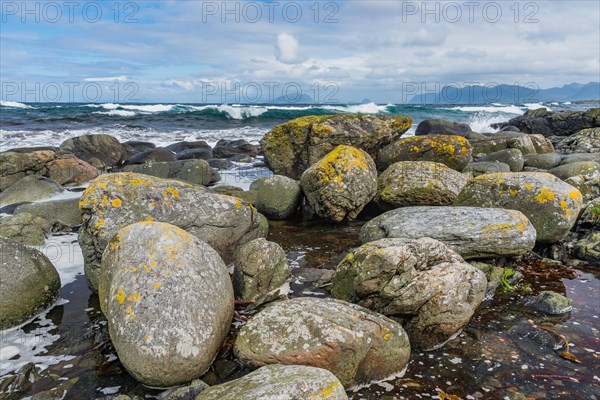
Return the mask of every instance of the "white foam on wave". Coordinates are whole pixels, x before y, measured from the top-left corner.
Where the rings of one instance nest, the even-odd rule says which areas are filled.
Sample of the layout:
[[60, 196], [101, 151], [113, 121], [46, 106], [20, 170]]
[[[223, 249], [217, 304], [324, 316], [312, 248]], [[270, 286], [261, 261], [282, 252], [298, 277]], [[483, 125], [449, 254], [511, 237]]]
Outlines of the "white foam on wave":
[[464, 106], [448, 107], [443, 109], [451, 110], [455, 110], [465, 112], [475, 112], [498, 113], [502, 113], [520, 115], [524, 114], [525, 110], [521, 107], [514, 105], [492, 105], [490, 106]]
[[522, 105], [525, 107], [529, 110], [533, 110], [541, 108], [545, 108], [549, 111], [551, 111], [553, 110], [546, 106], [541, 103], [526, 103]]
[[32, 106], [22, 103], [11, 101], [6, 101], [0, 100], [0, 106], [6, 107], [19, 108], [33, 108]]
[[106, 112], [98, 111], [94, 112], [94, 114], [108, 115], [113, 116], [122, 116], [124, 117], [135, 116], [137, 113], [133, 111], [123, 110], [111, 110]]
[[469, 117], [468, 124], [474, 132], [485, 133], [496, 132], [499, 130], [492, 127], [491, 125], [497, 123], [506, 122], [508, 117], [501, 115], [487, 115], [483, 113], [479, 113]]
[[358, 113], [369, 114], [388, 113], [388, 108], [392, 104], [383, 105], [379, 105], [373, 102], [369, 103], [356, 105], [338, 106], [333, 106], [329, 105], [320, 107], [324, 109], [338, 111], [346, 113]]
[[201, 111], [211, 109], [221, 112], [225, 113], [231, 118], [240, 120], [253, 117], [257, 117], [263, 114], [269, 110], [267, 107], [261, 106], [237, 106], [222, 104], [224, 105], [189, 106], [191, 109]]

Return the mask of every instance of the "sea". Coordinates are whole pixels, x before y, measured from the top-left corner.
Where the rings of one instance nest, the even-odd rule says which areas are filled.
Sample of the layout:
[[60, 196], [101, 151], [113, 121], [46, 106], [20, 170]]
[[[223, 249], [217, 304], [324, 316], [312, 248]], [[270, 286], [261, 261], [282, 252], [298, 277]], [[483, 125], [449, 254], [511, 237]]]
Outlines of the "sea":
[[245, 139], [252, 143], [257, 143], [267, 131], [284, 122], [301, 116], [349, 113], [407, 115], [413, 118], [414, 124], [405, 135], [412, 135], [419, 122], [426, 119], [437, 118], [469, 124], [474, 132], [495, 132], [491, 124], [505, 121], [523, 114], [528, 110], [544, 107], [552, 111], [565, 110], [584, 110], [595, 106], [591, 104], [563, 102], [512, 104], [448, 105], [414, 105], [369, 103], [365, 104], [302, 104], [284, 105], [262, 104], [156, 104], [130, 103], [126, 104], [104, 103], [23, 103], [11, 101], [0, 101], [0, 152], [15, 148], [38, 146], [58, 146], [66, 139], [85, 134], [108, 133], [123, 142], [131, 140], [148, 141], [160, 146], [180, 141], [191, 141], [204, 140], [213, 146], [219, 139]]

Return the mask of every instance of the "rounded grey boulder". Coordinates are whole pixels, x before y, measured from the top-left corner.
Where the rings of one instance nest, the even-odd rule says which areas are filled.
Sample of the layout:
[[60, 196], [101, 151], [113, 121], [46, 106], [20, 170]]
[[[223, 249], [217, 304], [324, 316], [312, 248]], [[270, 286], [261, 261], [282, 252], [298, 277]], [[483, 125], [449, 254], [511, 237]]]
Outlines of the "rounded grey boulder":
[[405, 325], [412, 344], [421, 349], [428, 350], [438, 348], [455, 335], [469, 320], [483, 299], [487, 286], [487, 281], [484, 273], [468, 264], [456, 253], [439, 241], [427, 237], [418, 240], [396, 239], [383, 239], [363, 245], [349, 252], [338, 266], [332, 284], [332, 295], [337, 298], [355, 303], [383, 314], [399, 316], [405, 319]]
[[342, 385], [332, 373], [324, 369], [307, 366], [295, 365], [267, 365], [239, 379], [226, 383], [208, 388], [198, 395], [195, 400], [326, 400], [347, 400], [348, 398]]
[[501, 150], [488, 154], [478, 161], [484, 161], [499, 162], [507, 164], [512, 172], [518, 172], [523, 170], [525, 159], [521, 150], [514, 148]]
[[16, 183], [0, 193], [0, 207], [11, 204], [26, 202], [31, 202], [47, 198], [57, 193], [63, 192], [64, 188], [56, 182], [50, 179], [36, 175], [30, 175], [19, 180]]
[[559, 154], [552, 152], [553, 153], [537, 154], [529, 154], [525, 156], [525, 166], [530, 167], [547, 170], [556, 167], [561, 161], [561, 157]]
[[263, 238], [258, 238], [242, 245], [236, 252], [234, 258], [234, 268], [233, 281], [236, 298], [244, 300], [258, 301], [279, 288], [287, 282], [291, 277], [292, 273], [287, 261], [285, 251], [276, 243], [270, 242]]
[[302, 192], [300, 185], [297, 181], [282, 175], [275, 175], [270, 177], [262, 178], [258, 187], [256, 202], [256, 206], [257, 210], [269, 219], [279, 220], [287, 218], [293, 214], [298, 208], [301, 200]]
[[573, 226], [583, 205], [583, 199], [580, 191], [567, 183], [548, 173], [534, 172], [524, 172], [520, 173], [502, 173], [481, 175], [471, 180], [463, 189], [456, 200], [455, 205], [460, 206], [487, 207], [497, 207], [521, 211], [531, 222], [537, 232], [537, 241], [541, 243], [551, 243], [561, 240]]
[[319, 161], [307, 169], [302, 175], [300, 183], [309, 204], [318, 216], [332, 222], [338, 222], [355, 219], [367, 203], [373, 199], [377, 190], [377, 170], [374, 162], [366, 152], [350, 146], [340, 145]]
[[400, 207], [414, 205], [451, 205], [467, 181], [466, 176], [440, 163], [421, 161], [408, 161], [393, 164], [384, 171], [377, 179], [378, 192], [376, 198], [394, 207]]
[[521, 212], [496, 208], [419, 206], [401, 208], [387, 212], [373, 219], [364, 225], [360, 232], [360, 243], [365, 243], [385, 238], [393, 238], [416, 239], [423, 237], [429, 237], [443, 242], [466, 259], [471, 258], [480, 258], [525, 255], [534, 248], [536, 237], [536, 232], [533, 226]]
[[55, 268], [45, 255], [36, 249], [25, 246], [12, 240], [0, 237], [0, 330], [16, 326], [26, 321], [54, 303], [59, 296], [61, 284], [59, 275]]
[[176, 180], [167, 180], [136, 173], [112, 173], [103, 175], [94, 180], [82, 196], [79, 204], [84, 221], [79, 236], [79, 241], [84, 257], [86, 278], [91, 289], [96, 291], [102, 253], [109, 241], [120, 228], [136, 222], [147, 220], [165, 222], [178, 226], [209, 244], [227, 261], [231, 259], [237, 246], [253, 239], [266, 236], [265, 223], [255, 208], [237, 198], [216, 194], [199, 185], [193, 185]]
[[273, 303], [254, 316], [240, 331], [233, 350], [241, 361], [252, 366], [262, 366], [268, 364], [307, 365], [326, 369], [332, 372], [343, 385], [349, 386], [368, 383], [375, 380], [381, 380], [404, 371], [410, 355], [410, 345], [406, 334], [400, 324], [374, 312], [350, 303], [333, 299], [322, 299], [303, 297]]
[[185, 383], [197, 378], [209, 368], [228, 332], [233, 314], [233, 290], [227, 268], [218, 254], [209, 245], [174, 225], [156, 222], [139, 222], [120, 229], [107, 247], [102, 258], [102, 274], [100, 278], [99, 295], [101, 308], [107, 319], [110, 336], [121, 362], [134, 378], [147, 385], [165, 387]]

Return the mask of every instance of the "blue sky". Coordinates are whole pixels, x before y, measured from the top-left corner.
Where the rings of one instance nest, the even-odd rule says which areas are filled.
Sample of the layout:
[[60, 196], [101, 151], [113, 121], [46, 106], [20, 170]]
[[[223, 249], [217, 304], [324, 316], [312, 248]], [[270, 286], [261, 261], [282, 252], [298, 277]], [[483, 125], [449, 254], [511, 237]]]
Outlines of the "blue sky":
[[299, 90], [319, 101], [360, 101], [367, 98], [380, 102], [403, 102], [403, 89], [416, 85], [430, 89], [447, 84], [533, 83], [542, 88], [600, 80], [600, 1], [526, 1], [422, 2], [360, 0], [356, 1], [131, 1], [115, 2], [1, 1], [0, 62], [2, 100], [23, 101], [48, 100], [94, 100], [97, 92], [102, 93], [98, 101], [193, 102], [247, 102], [257, 98], [264, 100]]

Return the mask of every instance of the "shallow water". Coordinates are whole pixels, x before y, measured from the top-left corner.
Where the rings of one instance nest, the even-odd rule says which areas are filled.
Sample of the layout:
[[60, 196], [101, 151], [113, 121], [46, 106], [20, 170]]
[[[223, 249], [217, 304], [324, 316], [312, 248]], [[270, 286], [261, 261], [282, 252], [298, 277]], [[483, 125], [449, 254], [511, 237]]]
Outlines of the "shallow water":
[[[439, 350], [425, 353], [414, 352], [404, 377], [349, 393], [351, 399], [422, 399], [445, 398], [442, 393], [465, 399], [505, 399], [514, 390], [534, 399], [600, 399], [600, 337], [599, 333], [600, 297], [600, 270], [575, 270], [577, 276], [571, 279], [550, 278], [525, 271], [525, 278], [535, 292], [546, 289], [561, 291], [573, 300], [573, 310], [569, 315], [558, 318], [539, 317], [529, 314], [519, 303], [520, 294], [500, 292], [480, 308], [462, 333]], [[165, 392], [146, 388], [132, 379], [122, 367], [108, 339], [105, 319], [99, 310], [98, 299], [87, 288], [74, 234], [49, 239], [60, 241], [66, 249], [53, 259], [65, 281], [72, 281], [62, 287], [60, 303], [20, 329], [2, 332], [2, 375], [0, 379], [1, 399], [20, 399], [45, 391], [66, 399], [107, 398], [116, 393], [161, 398]], [[291, 221], [271, 224], [269, 239], [282, 244], [294, 269], [293, 296], [327, 296], [326, 287], [313, 287], [300, 278], [305, 268], [329, 268], [339, 254], [356, 245], [360, 223], [336, 226]], [[204, 378], [212, 383], [234, 378], [246, 372], [231, 357], [232, 336], [226, 343], [212, 369]], [[546, 335], [533, 324], [552, 328], [566, 337], [571, 344], [571, 350], [582, 363], [575, 364], [561, 358], [554, 348], [561, 341], [552, 334]], [[26, 362], [34, 361], [37, 368], [28, 368]], [[20, 368], [22, 373], [15, 375], [14, 370]]]

